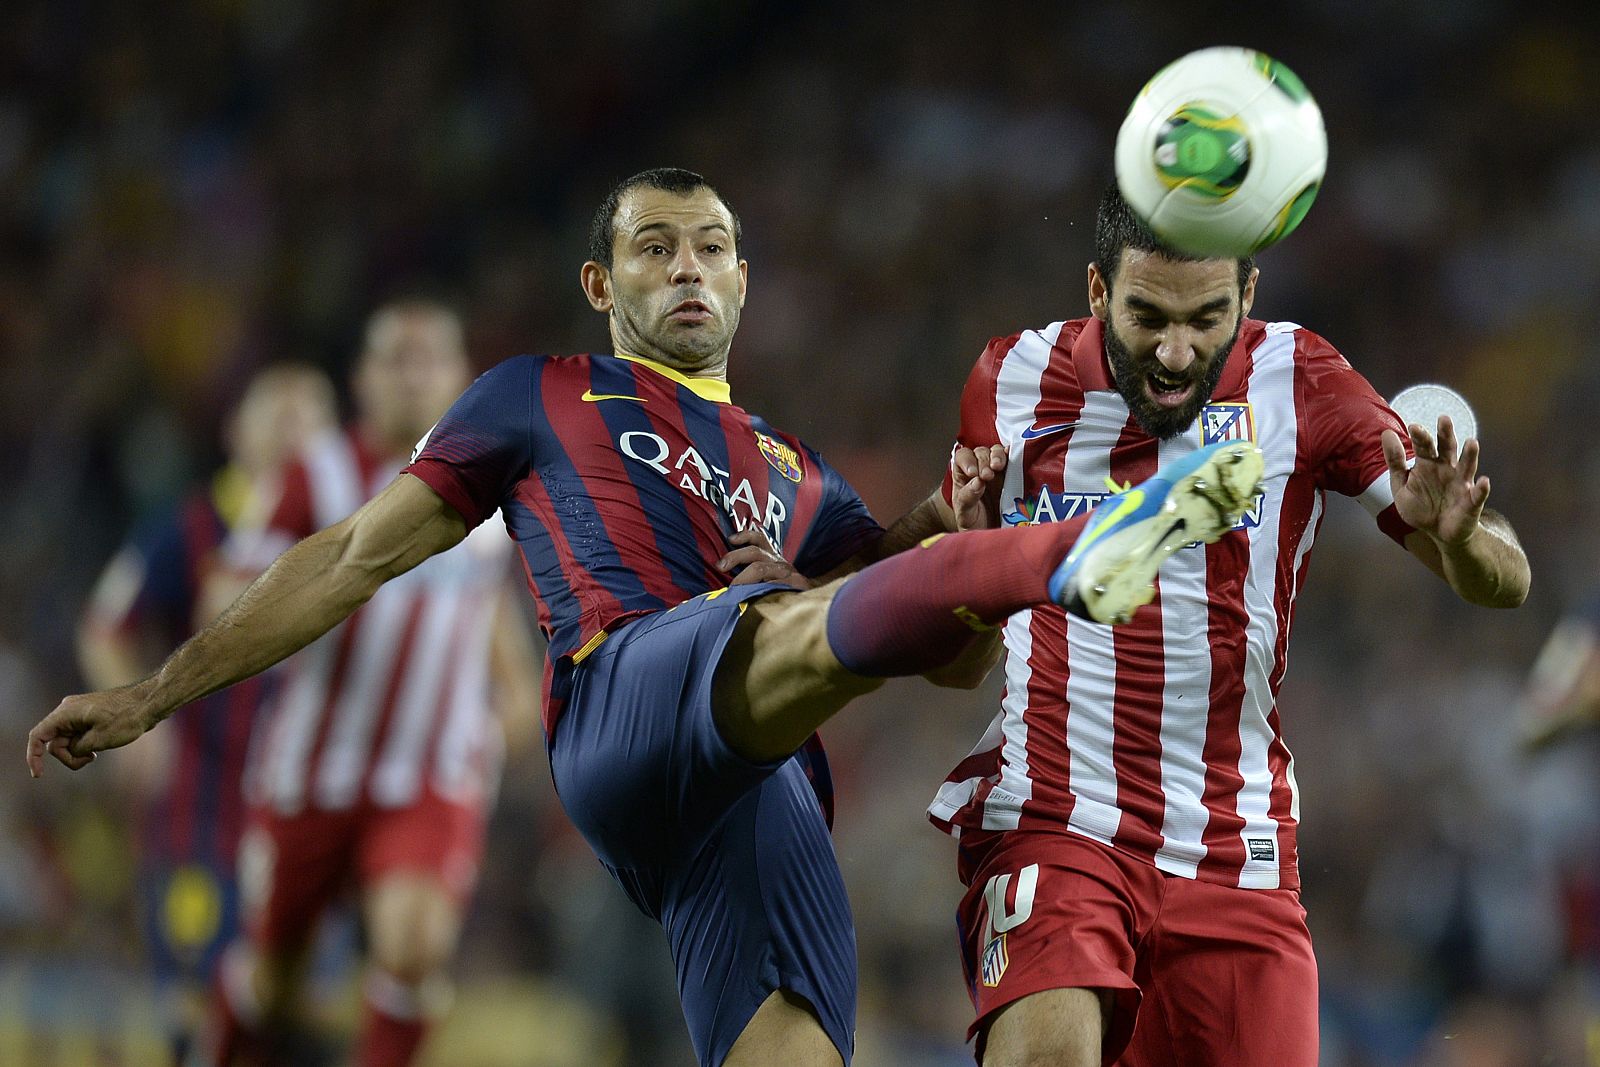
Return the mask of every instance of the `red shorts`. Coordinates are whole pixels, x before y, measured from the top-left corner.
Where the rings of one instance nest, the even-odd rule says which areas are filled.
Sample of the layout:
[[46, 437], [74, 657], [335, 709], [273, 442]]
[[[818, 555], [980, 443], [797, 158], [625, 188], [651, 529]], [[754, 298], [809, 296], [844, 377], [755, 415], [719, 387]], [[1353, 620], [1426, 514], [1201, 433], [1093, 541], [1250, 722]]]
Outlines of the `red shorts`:
[[1014, 831], [993, 835], [970, 834], [961, 847], [973, 874], [958, 913], [967, 979], [977, 1015], [968, 1037], [977, 1036], [980, 1063], [987, 1028], [1001, 1008], [1029, 995], [1052, 989], [1095, 988], [1111, 991], [1114, 1005], [1103, 1048], [1104, 1063], [1135, 1067], [1222, 1065], [1233, 1067], [1315, 1067], [1318, 1055], [1317, 972], [1298, 890], [1239, 889], [1175, 876], [1073, 832]]
[[266, 808], [251, 808], [239, 849], [239, 884], [245, 927], [253, 943], [263, 950], [303, 945], [323, 909], [346, 885], [367, 888], [387, 875], [401, 872], [434, 875], [458, 903], [465, 903], [476, 883], [486, 827], [485, 806], [448, 800], [429, 791], [408, 807], [389, 809], [365, 805], [346, 811], [308, 810], [287, 816]]

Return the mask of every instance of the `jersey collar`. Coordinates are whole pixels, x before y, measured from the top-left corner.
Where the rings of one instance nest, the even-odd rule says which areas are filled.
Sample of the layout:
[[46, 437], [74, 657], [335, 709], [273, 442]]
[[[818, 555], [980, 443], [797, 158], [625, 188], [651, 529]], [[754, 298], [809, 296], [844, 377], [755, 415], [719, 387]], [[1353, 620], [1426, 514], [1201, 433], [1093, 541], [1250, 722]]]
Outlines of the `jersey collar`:
[[1071, 358], [1080, 388], [1083, 392], [1115, 390], [1103, 344], [1104, 336], [1104, 324], [1099, 318], [1091, 316], [1071, 346]]
[[616, 357], [641, 365], [687, 388], [703, 399], [717, 403], [731, 403], [731, 394], [729, 385], [725, 380], [701, 377], [690, 377], [672, 368], [651, 360], [621, 353], [616, 353]]

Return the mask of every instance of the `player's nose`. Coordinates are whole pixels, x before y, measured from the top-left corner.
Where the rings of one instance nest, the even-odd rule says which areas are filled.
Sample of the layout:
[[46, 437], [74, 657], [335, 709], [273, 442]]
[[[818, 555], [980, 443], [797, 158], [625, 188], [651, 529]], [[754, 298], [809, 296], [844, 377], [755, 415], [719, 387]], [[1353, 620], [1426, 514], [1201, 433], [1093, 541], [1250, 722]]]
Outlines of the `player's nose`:
[[1191, 332], [1180, 326], [1172, 326], [1165, 332], [1158, 343], [1156, 350], [1157, 358], [1168, 371], [1174, 373], [1182, 373], [1195, 361], [1196, 353]]
[[687, 246], [679, 249], [673, 260], [671, 281], [675, 284], [697, 284], [702, 281], [703, 273], [699, 260], [693, 249]]

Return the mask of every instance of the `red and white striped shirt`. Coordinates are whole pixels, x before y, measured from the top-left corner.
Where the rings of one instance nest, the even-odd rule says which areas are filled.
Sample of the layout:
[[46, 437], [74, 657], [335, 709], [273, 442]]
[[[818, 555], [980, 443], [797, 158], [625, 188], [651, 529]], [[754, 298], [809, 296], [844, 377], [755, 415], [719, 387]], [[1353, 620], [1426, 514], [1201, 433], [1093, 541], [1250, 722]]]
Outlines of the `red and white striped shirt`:
[[[489, 665], [492, 625], [509, 577], [511, 543], [500, 524], [482, 524], [463, 543], [386, 583], [353, 616], [286, 661], [283, 681], [252, 743], [245, 788], [249, 802], [288, 814], [308, 809], [347, 810], [364, 802], [390, 809], [415, 802], [425, 787], [444, 797], [468, 803], [487, 801], [497, 786], [501, 760], [501, 735], [489, 707]], [[230, 562], [242, 568], [261, 570], [295, 541], [345, 518], [387, 485], [401, 470], [406, 457], [380, 457], [353, 431], [325, 434], [286, 468], [278, 504], [265, 526], [236, 536], [229, 545]]]
[[1060, 323], [991, 342], [969, 378], [962, 400], [960, 445], [1003, 445], [1009, 452], [1001, 505], [1005, 523], [1059, 521], [1086, 513], [1109, 493], [1106, 481], [1139, 483], [1166, 464], [1219, 439], [1254, 439], [1265, 455], [1263, 494], [1236, 530], [1215, 544], [1181, 549], [1160, 567], [1156, 599], [1127, 625], [1112, 627], [1081, 620], [1053, 607], [1020, 611], [1004, 625], [1006, 689], [999, 712], [973, 752], [955, 768], [929, 808], [933, 820], [951, 832], [1063, 827], [1133, 854], [1172, 874], [1246, 888], [1297, 887], [1298, 787], [1274, 702], [1284, 675], [1294, 599], [1305, 577], [1327, 490], [1358, 498], [1397, 542], [1409, 531], [1396, 514], [1379, 438], [1385, 428], [1405, 435], [1400, 418], [1328, 342], [1292, 323], [1245, 321], [1217, 388], [1193, 426], [1174, 438], [1160, 442], [1141, 430], [1111, 379], [1098, 319]]

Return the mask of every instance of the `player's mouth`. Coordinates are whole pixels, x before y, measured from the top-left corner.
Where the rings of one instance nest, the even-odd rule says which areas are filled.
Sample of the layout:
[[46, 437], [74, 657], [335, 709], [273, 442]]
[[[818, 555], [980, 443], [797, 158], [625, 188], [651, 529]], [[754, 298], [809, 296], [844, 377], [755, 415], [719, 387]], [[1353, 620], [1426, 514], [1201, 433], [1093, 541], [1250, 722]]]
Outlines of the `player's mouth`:
[[690, 324], [699, 324], [707, 322], [712, 318], [713, 314], [708, 306], [696, 300], [687, 300], [676, 305], [668, 312], [668, 320]]
[[1193, 375], [1174, 375], [1158, 366], [1146, 373], [1145, 381], [1147, 396], [1159, 407], [1170, 409], [1180, 408], [1191, 400], [1195, 392], [1197, 380]]

